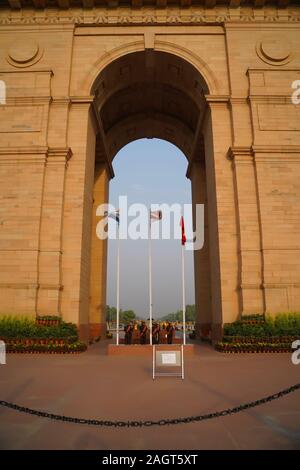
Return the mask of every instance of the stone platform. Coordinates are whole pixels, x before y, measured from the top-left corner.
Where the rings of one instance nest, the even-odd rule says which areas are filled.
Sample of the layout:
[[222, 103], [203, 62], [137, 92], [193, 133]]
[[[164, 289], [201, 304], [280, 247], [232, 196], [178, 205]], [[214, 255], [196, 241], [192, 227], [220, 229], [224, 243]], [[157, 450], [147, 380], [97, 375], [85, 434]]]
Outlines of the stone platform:
[[[108, 344], [107, 349], [107, 355], [135, 356], [152, 356], [152, 347], [150, 344], [142, 345], [136, 344], [130, 345], [118, 344], [120, 345], [112, 344]], [[184, 354], [191, 355], [199, 353], [200, 346], [197, 344], [188, 344], [184, 346]], [[164, 344], [157, 345], [161, 349], [170, 350], [179, 349], [180, 344], [176, 343], [177, 344], [168, 345]]]

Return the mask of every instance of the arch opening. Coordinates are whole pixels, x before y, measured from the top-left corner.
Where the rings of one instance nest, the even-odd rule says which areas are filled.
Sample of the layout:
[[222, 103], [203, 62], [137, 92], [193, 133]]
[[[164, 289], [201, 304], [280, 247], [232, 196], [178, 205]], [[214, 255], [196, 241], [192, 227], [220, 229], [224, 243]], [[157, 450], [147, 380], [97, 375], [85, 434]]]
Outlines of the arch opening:
[[[94, 199], [93, 214], [99, 202], [108, 201], [108, 188], [109, 180], [113, 175], [113, 160], [117, 153], [131, 142], [146, 138], [151, 139], [155, 138], [172, 143], [184, 154], [188, 161], [188, 169], [186, 175], [191, 181], [193, 209], [198, 204], [207, 205], [205, 147], [202, 126], [206, 111], [205, 95], [209, 92], [208, 87], [200, 73], [187, 61], [170, 53], [153, 51], [140, 51], [130, 53], [117, 59], [108, 65], [97, 78], [92, 88], [94, 98], [94, 111], [97, 117], [98, 133], [96, 137]], [[197, 331], [199, 335], [210, 335], [212, 320], [209, 239], [209, 229], [207, 221], [208, 212], [206, 207], [205, 240], [204, 248], [194, 252], [195, 292], [197, 319]], [[91, 251], [90, 323], [94, 323], [100, 315], [104, 324], [106, 300], [107, 243], [92, 240]], [[101, 179], [106, 171], [105, 192], [101, 191], [104, 183]], [[102, 263], [100, 269], [99, 256], [101, 251]]]

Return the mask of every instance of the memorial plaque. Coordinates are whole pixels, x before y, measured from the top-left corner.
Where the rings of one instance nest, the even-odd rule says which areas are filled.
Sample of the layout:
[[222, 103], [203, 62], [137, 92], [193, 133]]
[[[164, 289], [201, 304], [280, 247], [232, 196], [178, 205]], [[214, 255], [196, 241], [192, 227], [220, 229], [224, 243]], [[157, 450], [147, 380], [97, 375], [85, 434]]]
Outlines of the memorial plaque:
[[153, 345], [153, 378], [160, 376], [175, 376], [179, 377], [184, 378], [183, 349], [182, 345], [177, 349], [166, 349], [166, 347]]

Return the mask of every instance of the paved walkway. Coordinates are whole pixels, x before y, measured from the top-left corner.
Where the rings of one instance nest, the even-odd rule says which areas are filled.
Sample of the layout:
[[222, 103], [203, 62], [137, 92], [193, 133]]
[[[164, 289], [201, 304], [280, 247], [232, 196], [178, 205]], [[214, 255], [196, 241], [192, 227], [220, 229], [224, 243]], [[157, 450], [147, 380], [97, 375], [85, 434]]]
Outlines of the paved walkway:
[[[290, 354], [228, 355], [215, 352], [210, 346], [200, 345], [200, 355], [186, 357], [186, 379], [160, 378], [153, 382], [151, 375], [151, 359], [144, 357], [105, 356], [106, 341], [89, 348], [88, 352], [78, 355], [8, 355], [6, 366], [0, 366], [0, 398], [33, 408], [65, 415], [91, 418], [124, 420], [155, 419], [189, 416], [219, 410], [257, 399], [299, 382], [300, 376], [300, 366], [292, 365]], [[204, 422], [173, 426], [136, 429], [95, 428], [73, 424], [56, 422], [0, 408], [0, 449], [208, 449], [300, 449], [300, 393], [296, 392], [283, 398], [241, 413]]]

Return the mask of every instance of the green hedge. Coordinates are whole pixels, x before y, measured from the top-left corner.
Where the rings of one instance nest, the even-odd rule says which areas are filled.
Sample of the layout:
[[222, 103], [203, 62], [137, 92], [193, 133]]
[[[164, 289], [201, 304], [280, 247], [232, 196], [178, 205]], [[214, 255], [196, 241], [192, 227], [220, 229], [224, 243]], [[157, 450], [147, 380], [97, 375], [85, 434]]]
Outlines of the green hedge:
[[58, 325], [46, 326], [37, 324], [34, 320], [23, 317], [13, 317], [8, 316], [0, 318], [0, 338], [7, 339], [21, 339], [25, 338], [30, 339], [63, 339], [72, 337], [75, 342], [78, 338], [78, 333], [76, 325], [71, 323], [62, 322]]
[[224, 324], [224, 336], [235, 336], [246, 337], [250, 336], [255, 337], [289, 336], [300, 336], [300, 313], [292, 313], [286, 314], [279, 314], [274, 318], [266, 315], [265, 321], [257, 324], [249, 324], [239, 321], [229, 324]]

